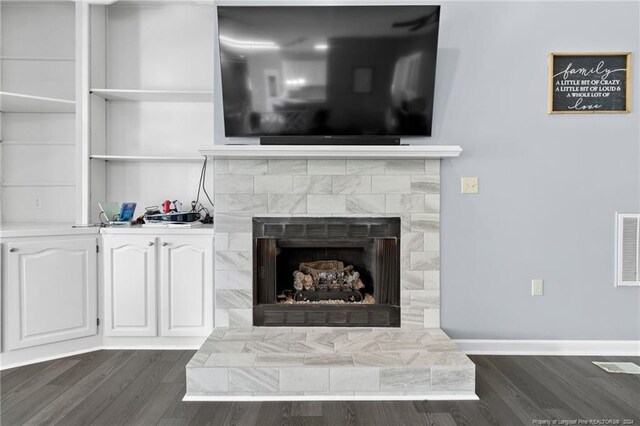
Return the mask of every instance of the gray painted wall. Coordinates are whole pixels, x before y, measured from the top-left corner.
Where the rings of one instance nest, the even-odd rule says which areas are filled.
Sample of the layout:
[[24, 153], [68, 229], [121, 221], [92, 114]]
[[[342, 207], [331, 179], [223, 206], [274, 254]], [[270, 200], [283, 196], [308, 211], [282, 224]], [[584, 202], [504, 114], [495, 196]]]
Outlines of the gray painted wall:
[[[459, 159], [442, 161], [441, 214], [441, 251], [442, 327], [452, 338], [523, 339], [640, 339], [640, 288], [614, 288], [615, 212], [640, 212], [640, 139], [638, 58], [640, 54], [640, 8], [638, 2], [445, 2], [441, 20], [433, 143], [462, 145], [464, 151]], [[571, 115], [547, 115], [547, 55], [551, 52], [632, 51], [633, 99], [631, 114]], [[479, 195], [460, 195], [460, 176], [479, 176]], [[532, 278], [545, 279], [545, 296], [530, 296]]]
[[[640, 288], [614, 288], [615, 212], [640, 212], [640, 135], [639, 104], [640, 6], [638, 2], [444, 2], [442, 6], [433, 137], [409, 141], [413, 143], [458, 144], [465, 148], [460, 158], [442, 161], [441, 206], [441, 321], [443, 329], [453, 338], [538, 339], [640, 339]], [[631, 51], [633, 75], [632, 114], [547, 115], [547, 57], [550, 52]], [[479, 176], [479, 195], [460, 195], [461, 176]], [[545, 279], [545, 296], [530, 297], [530, 279]], [[223, 133], [220, 109], [215, 109], [215, 143], [226, 143]], [[315, 3], [310, 0], [272, 0], [269, 4]], [[352, 4], [386, 3], [380, 0], [348, 0]], [[216, 65], [214, 73], [216, 88], [220, 87], [219, 69]], [[221, 105], [220, 90], [216, 90], [216, 105]], [[257, 143], [246, 138], [234, 142]]]

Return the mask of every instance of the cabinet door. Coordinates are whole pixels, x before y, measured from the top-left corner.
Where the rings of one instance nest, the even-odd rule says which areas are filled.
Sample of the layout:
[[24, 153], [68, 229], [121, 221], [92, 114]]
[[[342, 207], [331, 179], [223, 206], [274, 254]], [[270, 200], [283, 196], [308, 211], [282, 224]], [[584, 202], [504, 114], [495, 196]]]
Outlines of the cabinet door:
[[6, 244], [7, 255], [6, 312], [7, 323], [5, 325], [7, 349], [11, 350], [73, 339], [97, 334], [97, 269], [96, 238], [71, 240], [54, 240], [38, 242], [19, 242]]
[[105, 336], [157, 336], [156, 281], [156, 254], [155, 239], [151, 237], [139, 236], [118, 237], [114, 236], [105, 236], [103, 240], [104, 244], [104, 259], [105, 325], [104, 332]]
[[163, 336], [206, 336], [211, 332], [213, 325], [213, 237], [168, 237], [160, 240], [161, 244], [160, 280], [161, 288], [161, 331]]

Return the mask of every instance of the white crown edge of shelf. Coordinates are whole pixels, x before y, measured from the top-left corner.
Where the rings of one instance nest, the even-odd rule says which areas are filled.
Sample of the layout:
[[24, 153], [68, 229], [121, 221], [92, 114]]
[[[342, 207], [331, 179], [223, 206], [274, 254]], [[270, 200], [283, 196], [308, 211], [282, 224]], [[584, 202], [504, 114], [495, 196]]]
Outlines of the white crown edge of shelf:
[[197, 157], [195, 156], [154, 156], [132, 155], [115, 155], [94, 154], [90, 155], [90, 159], [110, 161], [120, 161], [124, 162], [128, 161], [133, 162], [137, 161], [164, 162], [197, 162], [201, 161], [206, 157], [202, 156]]
[[77, 185], [72, 182], [23, 182], [25, 183], [17, 182], [1, 182], [0, 185], [2, 187], [72, 187]]
[[13, 61], [36, 62], [75, 62], [75, 57], [57, 57], [35, 56], [26, 56], [8, 55], [0, 56], [0, 61]]
[[34, 140], [12, 140], [0, 140], [1, 143], [5, 146], [20, 146], [24, 147], [29, 146], [73, 146], [77, 144], [74, 141], [56, 140], [40, 140], [42, 141]]
[[441, 158], [458, 157], [464, 149], [457, 145], [323, 145], [220, 145], [204, 146], [198, 151], [203, 155], [221, 159], [248, 158], [258, 159], [267, 158], [314, 159], [413, 159], [428, 158]]
[[0, 112], [11, 113], [75, 113], [75, 101], [66, 99], [46, 97], [10, 92], [0, 91]]
[[102, 89], [94, 88], [89, 91], [95, 95], [109, 101], [135, 101], [139, 102], [143, 101], [154, 102], [192, 102], [213, 103], [213, 91], [193, 90], [149, 90], [127, 89]]

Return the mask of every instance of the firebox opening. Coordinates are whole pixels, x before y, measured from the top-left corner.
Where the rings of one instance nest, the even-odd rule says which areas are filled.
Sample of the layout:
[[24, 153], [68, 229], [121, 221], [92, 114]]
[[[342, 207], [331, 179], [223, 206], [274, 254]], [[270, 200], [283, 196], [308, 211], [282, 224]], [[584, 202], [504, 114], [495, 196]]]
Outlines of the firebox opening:
[[400, 218], [368, 218], [306, 217], [302, 218], [253, 218], [254, 299], [253, 322], [255, 326], [334, 326], [357, 327], [400, 327]]
[[363, 242], [361, 247], [322, 247], [320, 242], [316, 242], [320, 247], [294, 247], [296, 243], [291, 243], [286, 247], [281, 247], [288, 244], [279, 243], [276, 252], [276, 298], [279, 303], [358, 304], [376, 304], [374, 284], [371, 270], [372, 266], [372, 255], [371, 250], [374, 245], [370, 242]]

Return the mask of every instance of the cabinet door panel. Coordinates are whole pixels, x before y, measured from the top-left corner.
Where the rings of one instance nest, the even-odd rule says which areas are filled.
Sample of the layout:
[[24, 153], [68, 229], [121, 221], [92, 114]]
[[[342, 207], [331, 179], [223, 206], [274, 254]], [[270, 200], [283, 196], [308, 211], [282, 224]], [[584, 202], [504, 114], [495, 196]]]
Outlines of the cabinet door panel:
[[213, 238], [187, 238], [169, 237], [162, 240], [161, 253], [160, 276], [162, 305], [162, 336], [204, 336], [210, 333], [213, 323]]
[[7, 248], [12, 250], [8, 254], [7, 313], [7, 349], [15, 349], [95, 335], [97, 331], [96, 321], [97, 315], [97, 271], [96, 238], [91, 239], [14, 243], [10, 243]]
[[105, 336], [153, 336], [157, 335], [156, 287], [155, 282], [156, 254], [154, 240], [147, 237], [104, 237], [105, 295]]

